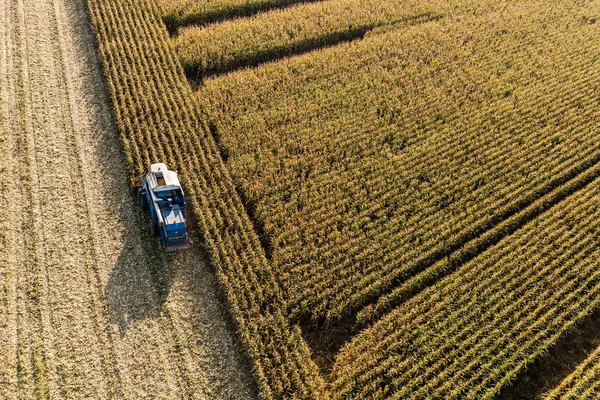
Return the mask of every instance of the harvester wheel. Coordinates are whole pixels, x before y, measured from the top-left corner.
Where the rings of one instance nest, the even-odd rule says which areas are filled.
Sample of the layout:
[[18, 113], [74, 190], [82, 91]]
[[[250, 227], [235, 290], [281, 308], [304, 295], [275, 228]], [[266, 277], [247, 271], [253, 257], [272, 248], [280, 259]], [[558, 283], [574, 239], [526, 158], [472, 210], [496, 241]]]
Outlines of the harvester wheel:
[[156, 226], [152, 221], [151, 226], [151, 234], [153, 237], [158, 236], [158, 232], [156, 228]]
[[142, 208], [142, 209], [147, 210], [148, 208], [148, 203], [145, 194], [138, 194], [138, 196], [136, 196], [137, 200], [137, 201]]

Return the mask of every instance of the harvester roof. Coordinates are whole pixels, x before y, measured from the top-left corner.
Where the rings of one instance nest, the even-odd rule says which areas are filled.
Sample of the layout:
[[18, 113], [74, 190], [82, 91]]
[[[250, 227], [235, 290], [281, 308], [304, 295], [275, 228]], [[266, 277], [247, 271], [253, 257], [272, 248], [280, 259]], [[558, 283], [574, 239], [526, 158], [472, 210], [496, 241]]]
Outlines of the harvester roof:
[[163, 163], [151, 164], [151, 173], [149, 177], [151, 184], [152, 188], [160, 189], [175, 188], [180, 188], [180, 183], [176, 172], [168, 170], [167, 166]]

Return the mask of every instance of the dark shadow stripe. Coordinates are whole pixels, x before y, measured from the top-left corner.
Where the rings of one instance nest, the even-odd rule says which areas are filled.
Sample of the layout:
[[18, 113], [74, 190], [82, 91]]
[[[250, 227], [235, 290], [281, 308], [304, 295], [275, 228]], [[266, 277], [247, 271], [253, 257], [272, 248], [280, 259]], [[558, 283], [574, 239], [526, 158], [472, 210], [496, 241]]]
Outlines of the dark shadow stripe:
[[376, 28], [392, 28], [396, 26], [408, 26], [415, 25], [441, 19], [442, 15], [431, 13], [428, 12], [397, 20], [390, 23], [382, 24], [375, 24], [360, 26], [297, 42], [290, 46], [277, 46], [266, 50], [253, 52], [237, 58], [229, 62], [215, 67], [203, 69], [195, 64], [186, 64], [182, 62], [184, 70], [192, 88], [196, 89], [200, 87], [204, 79], [232, 72], [240, 69], [257, 67], [263, 64], [280, 60], [286, 58], [305, 54], [310, 52], [335, 46], [347, 42], [363, 39], [366, 33]]
[[519, 373], [512, 383], [502, 388], [499, 394], [495, 396], [495, 400], [527, 400], [542, 399], [544, 395], [554, 389], [584, 361], [600, 344], [600, 309], [596, 309], [569, 332], [561, 338], [542, 356], [537, 358], [527, 369]]
[[209, 24], [239, 18], [252, 16], [264, 12], [283, 9], [300, 4], [306, 4], [319, 2], [324, 0], [263, 0], [241, 5], [231, 6], [226, 8], [197, 13], [184, 16], [179, 15], [176, 13], [169, 13], [163, 16], [163, 20], [171, 37], [177, 36], [179, 28], [196, 25], [205, 26]]
[[266, 63], [304, 54], [317, 50], [335, 46], [339, 44], [363, 38], [366, 33], [373, 28], [370, 26], [365, 26], [352, 29], [298, 42], [291, 46], [279, 46], [263, 51], [252, 52], [237, 58], [228, 63], [220, 65], [215, 68], [200, 69], [195, 65], [183, 64], [184, 69], [187, 77], [193, 87], [199, 87], [204, 79], [221, 75], [245, 68], [254, 68]]

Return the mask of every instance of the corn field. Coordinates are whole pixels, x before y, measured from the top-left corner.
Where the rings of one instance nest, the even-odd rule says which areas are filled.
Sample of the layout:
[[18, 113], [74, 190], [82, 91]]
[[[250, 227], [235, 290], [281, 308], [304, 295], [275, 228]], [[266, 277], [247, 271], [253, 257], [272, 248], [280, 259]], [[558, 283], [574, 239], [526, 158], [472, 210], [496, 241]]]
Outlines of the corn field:
[[533, 220], [516, 233], [465, 265], [450, 277], [425, 291], [395, 310], [358, 336], [338, 355], [333, 376], [335, 398], [346, 398], [349, 393], [357, 394], [357, 398], [466, 398], [489, 399], [524, 366], [550, 346], [563, 334], [598, 306], [600, 299], [600, 279], [598, 264], [598, 229], [600, 182], [596, 181], [589, 186], [553, 208], [539, 220]]
[[[211, 117], [233, 177], [253, 205], [270, 240], [273, 263], [293, 315], [334, 321], [366, 304], [424, 270], [573, 177], [577, 172], [598, 161], [599, 149], [595, 129], [599, 123], [597, 111], [591, 106], [599, 100], [593, 84], [598, 68], [595, 26], [581, 23], [581, 16], [564, 6], [543, 12], [530, 3], [485, 14], [444, 19], [367, 37], [362, 41], [253, 70], [244, 70], [207, 81], [197, 94]], [[576, 45], [581, 42], [589, 43], [584, 49]]]
[[[222, 287], [263, 399], [427, 399], [431, 398], [494, 399], [597, 308], [600, 300], [598, 249], [600, 179], [600, 68], [599, 1], [514, 2], [501, 0], [415, 1], [408, 2], [345, 0], [300, 3], [292, 0], [94, 0], [89, 3], [121, 136], [133, 174], [141, 174], [152, 162], [165, 162], [180, 172], [197, 230]], [[597, 351], [547, 396], [553, 398], [594, 398]], [[305, 332], [344, 325], [352, 326], [347, 342], [330, 357], [328, 368], [318, 364]]]
[[179, 31], [175, 42], [178, 55], [189, 75], [203, 76], [230, 71], [243, 66], [256, 64], [287, 55], [362, 37], [368, 31], [386, 24], [415, 24], [440, 17], [420, 4], [389, 2], [380, 1], [376, 7], [372, 7], [372, 2], [363, 0], [336, 0], [292, 7], [280, 10], [260, 14], [242, 21], [232, 20], [204, 27], [198, 26], [183, 27]]

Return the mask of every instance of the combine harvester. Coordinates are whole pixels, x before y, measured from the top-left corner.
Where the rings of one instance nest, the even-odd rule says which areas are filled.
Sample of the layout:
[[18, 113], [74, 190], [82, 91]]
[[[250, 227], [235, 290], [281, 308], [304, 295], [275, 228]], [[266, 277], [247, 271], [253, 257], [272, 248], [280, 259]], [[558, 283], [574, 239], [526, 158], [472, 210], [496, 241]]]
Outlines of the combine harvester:
[[151, 164], [150, 173], [140, 177], [138, 181], [131, 184], [131, 192], [137, 204], [141, 205], [143, 209], [149, 211], [152, 221], [152, 235], [160, 237], [163, 248], [168, 252], [187, 249], [191, 243], [187, 233], [186, 218], [186, 203], [184, 194], [177, 176], [177, 172], [168, 170], [167, 166], [162, 163]]

